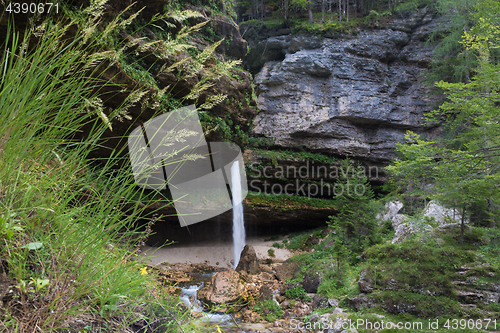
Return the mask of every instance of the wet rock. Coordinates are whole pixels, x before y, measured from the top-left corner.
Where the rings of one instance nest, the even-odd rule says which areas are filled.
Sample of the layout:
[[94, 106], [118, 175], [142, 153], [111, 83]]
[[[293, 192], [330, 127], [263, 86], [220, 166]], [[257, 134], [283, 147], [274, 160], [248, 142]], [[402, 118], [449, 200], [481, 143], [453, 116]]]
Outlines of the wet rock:
[[241, 280], [242, 280], [247, 283], [248, 283], [252, 282], [252, 278], [250, 277], [246, 271], [242, 270], [237, 272], [239, 273]]
[[250, 322], [252, 323], [259, 322], [262, 320], [260, 314], [259, 314], [248, 309], [247, 309], [243, 311], [240, 318], [241, 318], [243, 322]]
[[300, 301], [295, 303], [291, 306], [291, 310], [294, 315], [298, 317], [302, 317], [306, 315], [311, 311], [311, 307], [307, 303]]
[[236, 271], [244, 271], [252, 275], [259, 274], [260, 270], [255, 250], [253, 246], [246, 244], [241, 254], [240, 260], [236, 269]]
[[274, 275], [275, 273], [272, 268], [267, 265], [263, 264], [259, 264], [260, 271], [265, 272], [271, 275]]
[[200, 297], [203, 297], [207, 301], [213, 303], [219, 304], [235, 302], [239, 300], [242, 296], [245, 291], [245, 286], [242, 282], [238, 273], [233, 270], [228, 270], [230, 271], [216, 272], [212, 277], [211, 283], [204, 294], [201, 290], [200, 293]]
[[274, 274], [273, 274], [266, 272], [261, 272], [255, 277], [259, 280], [265, 282], [275, 282], [276, 280]]

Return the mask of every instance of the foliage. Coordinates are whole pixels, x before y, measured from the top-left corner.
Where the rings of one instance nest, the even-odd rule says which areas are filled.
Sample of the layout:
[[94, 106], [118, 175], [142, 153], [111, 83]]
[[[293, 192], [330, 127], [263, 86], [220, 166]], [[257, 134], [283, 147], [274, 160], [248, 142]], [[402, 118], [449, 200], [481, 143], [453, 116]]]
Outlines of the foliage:
[[461, 210], [464, 224], [466, 214], [484, 212], [485, 220], [476, 223], [493, 226], [498, 214], [496, 207], [500, 199], [500, 191], [497, 185], [500, 175], [499, 169], [500, 131], [498, 124], [500, 113], [499, 80], [500, 66], [497, 62], [497, 57], [492, 55], [498, 49], [500, 38], [498, 24], [500, 17], [497, 12], [490, 13], [498, 3], [482, 0], [475, 8], [477, 13], [472, 16], [478, 23], [464, 35], [462, 43], [467, 51], [477, 55], [477, 65], [474, 76], [466, 83], [437, 82], [436, 85], [444, 91], [447, 99], [438, 109], [428, 115], [429, 122], [444, 122], [445, 135], [443, 139], [432, 141], [423, 139], [418, 135], [408, 132], [405, 144], [397, 145], [402, 158], [395, 161], [388, 169], [393, 172], [394, 177], [402, 189], [411, 189], [414, 194], [436, 199], [447, 205]]
[[258, 313], [266, 320], [270, 322], [273, 322], [283, 317], [283, 310], [279, 304], [274, 300], [267, 300], [265, 301], [259, 301], [253, 306], [249, 308]]
[[329, 224], [336, 233], [338, 241], [336, 241], [335, 252], [338, 258], [343, 257], [348, 250], [358, 254], [359, 256], [365, 247], [372, 245], [378, 242], [379, 238], [377, 227], [377, 222], [375, 217], [376, 211], [375, 203], [372, 201], [374, 194], [362, 169], [354, 167], [348, 159], [341, 162], [341, 168], [346, 171], [340, 173], [339, 181], [336, 184], [334, 189], [339, 189], [340, 194], [336, 196], [336, 200], [339, 211], [336, 215], [330, 217]]
[[284, 246], [285, 245], [281, 243], [281, 244], [277, 242], [274, 242], [272, 246], [276, 248], [283, 248]]
[[307, 206], [321, 208], [328, 208], [334, 207], [336, 201], [332, 200], [311, 198], [300, 196], [296, 196], [284, 194], [280, 195], [275, 195], [250, 191], [249, 191], [247, 195], [248, 200], [251, 205], [262, 204], [266, 204], [271, 205], [276, 208], [289, 209], [297, 209], [307, 207]]
[[334, 163], [338, 160], [332, 157], [321, 154], [304, 151], [284, 150], [266, 150], [256, 148], [258, 149], [253, 149], [255, 153], [271, 159], [274, 165], [274, 161], [283, 160], [293, 160], [300, 159], [313, 161], [319, 163]]
[[374, 10], [371, 10], [368, 15], [364, 18], [364, 23], [370, 26], [374, 26], [378, 27], [382, 21], [387, 20], [387, 18], [391, 16], [393, 14], [389, 11], [387, 11], [380, 13]]
[[[151, 327], [173, 332], [183, 328], [176, 319], [185, 316], [185, 311], [175, 307], [179, 301], [157, 290], [156, 272], [134, 260], [148, 232], [140, 232], [136, 223], [141, 212], [136, 202], [145, 196], [135, 185], [131, 169], [115, 169], [118, 159], [113, 157], [98, 165], [89, 161], [88, 155], [98, 144], [103, 132], [113, 128], [113, 123], [128, 117], [127, 108], [136, 103], [173, 105], [177, 101], [161, 89], [155, 96], [147, 95], [144, 88], [156, 85], [152, 67], [140, 61], [130, 63], [130, 49], [137, 50], [138, 40], [127, 43], [117, 37], [138, 15], [133, 15], [125, 19], [118, 18], [106, 23], [99, 23], [102, 8], [93, 3], [91, 8], [65, 12], [73, 21], [68, 25], [47, 20], [27, 30], [23, 38], [9, 28], [2, 48], [0, 90], [0, 190], [0, 263], [15, 287], [13, 293], [21, 302], [4, 301], [0, 327], [2, 331], [41, 331], [48, 332], [66, 330], [77, 322], [92, 321], [84, 330], [124, 331], [131, 323], [144, 318], [150, 319]], [[119, 62], [140, 84], [127, 94], [123, 104], [112, 110], [105, 108], [96, 88], [110, 88], [101, 76], [108, 68]], [[181, 28], [176, 37], [162, 42], [141, 44], [160, 58], [175, 55], [191, 47], [181, 41], [196, 28]], [[180, 76], [203, 69], [203, 64], [212, 54], [215, 47], [208, 47], [193, 58], [175, 63], [168, 71], [188, 66], [177, 72]], [[182, 21], [197, 14], [186, 11], [159, 15], [154, 19], [162, 21], [167, 18]], [[228, 62], [209, 69], [212, 79], [225, 75], [236, 62]], [[186, 96], [193, 100], [207, 88], [208, 82], [204, 81]], [[90, 131], [84, 142], [75, 141], [74, 136], [83, 126]], [[216, 101], [209, 98], [203, 104], [207, 108]], [[114, 85], [110, 90], [122, 89]]]
[[[444, 0], [439, 0], [436, 5], [439, 11], [443, 16], [443, 20], [445, 23], [441, 29], [437, 29], [430, 38], [430, 43], [438, 43], [433, 51], [433, 59], [431, 71], [428, 77], [430, 83], [436, 80], [444, 80], [450, 82], [467, 82], [471, 79], [478, 64], [479, 49], [467, 47], [468, 41], [464, 42], [464, 37], [476, 35], [473, 39], [480, 36], [492, 36], [487, 38], [491, 43], [495, 38], [494, 28], [490, 30], [498, 19], [498, 2], [489, 0], [460, 0], [456, 1]], [[493, 63], [497, 63], [500, 56], [499, 48], [489, 48], [490, 55], [496, 59]]]
[[293, 287], [292, 288], [286, 289], [285, 294], [286, 297], [290, 299], [295, 299], [304, 300], [306, 297], [306, 293], [302, 285], [298, 285]]

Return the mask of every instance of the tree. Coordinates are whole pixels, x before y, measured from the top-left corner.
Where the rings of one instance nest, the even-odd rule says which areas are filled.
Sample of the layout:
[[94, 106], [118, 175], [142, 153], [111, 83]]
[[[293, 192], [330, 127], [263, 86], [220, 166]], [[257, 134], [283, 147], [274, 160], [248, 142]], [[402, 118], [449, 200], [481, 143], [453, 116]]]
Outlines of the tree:
[[341, 171], [339, 175], [339, 182], [335, 184], [334, 189], [339, 210], [336, 216], [331, 216], [330, 225], [334, 230], [339, 238], [350, 245], [352, 251], [359, 254], [368, 245], [376, 243], [377, 239], [377, 222], [375, 216], [375, 210], [372, 201], [374, 194], [368, 181], [365, 174], [365, 170], [361, 167], [354, 167], [348, 159], [341, 163]]
[[437, 79], [443, 79], [452, 82], [466, 82], [470, 79], [471, 73], [471, 68], [475, 67], [477, 64], [470, 50], [467, 50], [462, 42], [463, 32], [469, 30], [472, 23], [470, 15], [474, 6], [479, 0], [438, 0], [436, 6], [439, 12], [443, 15], [444, 29], [436, 29], [428, 42], [433, 43], [438, 42], [433, 51], [433, 58], [432, 69], [429, 75], [429, 79], [431, 82]]
[[428, 121], [442, 123], [445, 136], [435, 142], [423, 139], [409, 131], [406, 137], [406, 143], [397, 146], [402, 158], [397, 160], [389, 167], [400, 186], [404, 189], [411, 185], [421, 185], [413, 193], [418, 195], [431, 197], [462, 211], [461, 239], [463, 242], [465, 215], [480, 207], [487, 211], [489, 225], [493, 226], [498, 214], [496, 207], [500, 201], [500, 83], [500, 66], [496, 53], [500, 44], [500, 3], [492, 0], [483, 0], [474, 7], [475, 14], [470, 17], [475, 24], [464, 33], [462, 41], [464, 48], [476, 56], [477, 65], [471, 73], [475, 73], [468, 83], [453, 83], [441, 81], [435, 84], [445, 92], [447, 100], [437, 109], [428, 115]]
[[311, 2], [308, 0], [280, 0], [279, 3], [279, 8], [285, 24], [287, 23], [289, 16], [290, 9], [291, 7], [295, 7], [299, 9], [300, 10], [305, 10], [307, 9], [309, 13], [309, 20], [311, 24], [312, 15]]

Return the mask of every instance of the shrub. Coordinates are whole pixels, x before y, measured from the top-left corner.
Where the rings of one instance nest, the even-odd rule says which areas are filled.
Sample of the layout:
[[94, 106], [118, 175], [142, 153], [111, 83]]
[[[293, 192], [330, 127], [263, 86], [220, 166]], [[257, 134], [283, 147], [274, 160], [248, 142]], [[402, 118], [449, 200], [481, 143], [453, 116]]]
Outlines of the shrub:
[[286, 290], [285, 292], [285, 296], [291, 299], [299, 299], [304, 300], [306, 297], [306, 293], [302, 285], [298, 285], [294, 287]]
[[270, 322], [272, 322], [280, 318], [282, 318], [283, 314], [283, 310], [279, 304], [274, 300], [267, 300], [263, 302], [262, 301], [258, 301], [255, 305], [251, 307], [251, 311], [252, 310], [258, 313], [266, 320]]

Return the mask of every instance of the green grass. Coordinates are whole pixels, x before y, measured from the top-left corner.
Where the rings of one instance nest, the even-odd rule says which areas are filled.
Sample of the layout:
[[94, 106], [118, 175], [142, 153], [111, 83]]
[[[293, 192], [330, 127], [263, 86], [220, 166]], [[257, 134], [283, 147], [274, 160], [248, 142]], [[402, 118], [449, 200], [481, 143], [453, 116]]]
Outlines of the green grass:
[[[142, 318], [159, 319], [158, 324], [168, 331], [175, 332], [180, 328], [176, 321], [185, 317], [185, 311], [175, 307], [178, 300], [167, 295], [159, 288], [154, 271], [135, 259], [146, 234], [138, 231], [136, 223], [140, 209], [133, 209], [124, 214], [125, 204], [141, 196], [128, 169], [117, 171], [112, 168], [117, 161], [112, 157], [105, 163], [98, 166], [90, 164], [88, 155], [97, 145], [103, 132], [110, 126], [114, 112], [105, 116], [93, 88], [106, 84], [98, 78], [105, 68], [95, 64], [88, 67], [86, 53], [95, 47], [95, 43], [80, 44], [78, 38], [61, 43], [65, 28], [60, 24], [48, 23], [44, 33], [34, 47], [20, 48], [19, 45], [28, 45], [27, 36], [23, 38], [9, 30], [2, 50], [0, 92], [0, 226], [0, 261], [7, 277], [1, 281], [14, 291], [12, 301], [5, 300], [0, 317], [0, 330], [12, 332], [51, 332], [84, 329], [84, 323], [93, 330], [124, 331], [133, 322]], [[71, 138], [86, 123], [91, 132], [84, 142], [75, 141]], [[158, 317], [162, 308], [169, 309]]]

